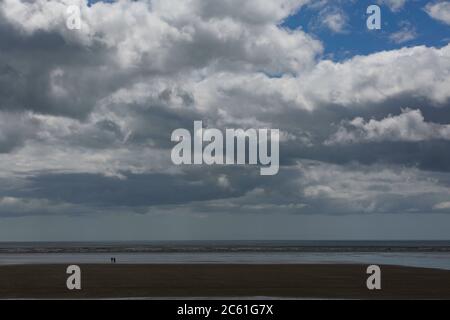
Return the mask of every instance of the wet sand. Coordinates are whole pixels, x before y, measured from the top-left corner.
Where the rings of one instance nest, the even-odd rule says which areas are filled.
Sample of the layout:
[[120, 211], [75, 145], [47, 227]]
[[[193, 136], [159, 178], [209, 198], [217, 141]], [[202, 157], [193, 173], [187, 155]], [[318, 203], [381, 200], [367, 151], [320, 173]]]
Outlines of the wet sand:
[[251, 297], [365, 299], [450, 299], [450, 271], [443, 270], [392, 266], [382, 266], [382, 291], [369, 291], [366, 287], [366, 266], [358, 265], [203, 265], [198, 264], [144, 265], [80, 265], [82, 272], [82, 291], [69, 291], [66, 287], [66, 265], [36, 265], [0, 266], [0, 298], [67, 298], [71, 299], [96, 298], [195, 297]]

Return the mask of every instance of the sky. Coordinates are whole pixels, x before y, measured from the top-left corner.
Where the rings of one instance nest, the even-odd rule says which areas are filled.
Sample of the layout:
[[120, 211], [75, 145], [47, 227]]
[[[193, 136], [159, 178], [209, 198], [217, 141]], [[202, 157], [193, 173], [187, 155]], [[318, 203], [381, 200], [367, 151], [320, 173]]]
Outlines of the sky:
[[[325, 56], [334, 61], [342, 61], [357, 55], [368, 55], [384, 50], [392, 50], [399, 49], [405, 46], [409, 47], [423, 45], [437, 47], [442, 47], [448, 44], [448, 40], [450, 36], [449, 29], [443, 26], [442, 21], [438, 19], [431, 19], [425, 7], [430, 3], [435, 3], [427, 0], [377, 0], [362, 0], [354, 1], [348, 0], [322, 1], [312, 1], [302, 10], [296, 11], [291, 15], [283, 20], [282, 26], [294, 29], [301, 29], [323, 41]], [[381, 30], [374, 32], [366, 28], [367, 15], [366, 10], [371, 4], [377, 4], [381, 7], [382, 25]]]
[[[297, 239], [301, 240], [378, 239], [450, 239], [450, 1], [418, 0], [245, 0], [141, 0], [95, 1], [73, 0], [0, 0], [0, 241], [184, 240]], [[280, 130], [280, 172], [275, 176], [261, 176], [257, 166], [174, 165], [170, 157], [172, 148], [171, 133], [178, 128], [192, 129], [195, 120], [210, 128], [272, 128]], [[381, 8], [381, 30], [368, 30], [366, 8], [373, 3]], [[78, 5], [81, 13], [81, 30], [66, 28], [68, 5]]]

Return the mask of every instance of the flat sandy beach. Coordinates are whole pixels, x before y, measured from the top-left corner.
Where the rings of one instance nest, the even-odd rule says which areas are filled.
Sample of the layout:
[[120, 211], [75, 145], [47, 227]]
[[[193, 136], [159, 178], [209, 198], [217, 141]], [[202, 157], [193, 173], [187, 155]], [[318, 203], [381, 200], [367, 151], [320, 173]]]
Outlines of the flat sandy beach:
[[69, 291], [66, 287], [66, 265], [25, 265], [0, 267], [0, 298], [96, 298], [193, 297], [269, 297], [292, 298], [359, 298], [379, 299], [383, 298], [396, 299], [450, 299], [450, 271], [445, 270], [388, 266], [382, 266], [382, 291], [369, 291], [366, 287], [366, 266], [358, 265], [197, 265], [190, 264], [152, 265], [118, 265], [80, 265], [82, 272], [82, 291]]

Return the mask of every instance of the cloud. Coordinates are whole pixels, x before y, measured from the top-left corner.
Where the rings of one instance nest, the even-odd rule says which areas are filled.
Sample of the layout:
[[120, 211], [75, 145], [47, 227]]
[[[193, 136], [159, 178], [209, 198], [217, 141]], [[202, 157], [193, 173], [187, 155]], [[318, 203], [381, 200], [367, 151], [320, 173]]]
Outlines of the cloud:
[[450, 68], [447, 58], [450, 54], [450, 46], [446, 46], [440, 49], [430, 48], [423, 46], [381, 52], [365, 56], [357, 56], [342, 63], [336, 63], [329, 61], [321, 61], [312, 72], [299, 79], [306, 105], [314, 105], [332, 103], [350, 107], [381, 102], [400, 95], [411, 95], [415, 97], [424, 97], [439, 103], [445, 103], [450, 96], [447, 89], [450, 84], [450, 80], [446, 73]]
[[417, 37], [417, 33], [414, 27], [408, 22], [401, 22], [400, 25], [401, 29], [399, 31], [392, 33], [389, 37], [390, 40], [395, 43], [400, 44], [413, 40]]
[[439, 203], [433, 206], [433, 209], [437, 210], [441, 210], [450, 209], [450, 202], [443, 202]]
[[0, 200], [0, 211], [3, 217], [18, 217], [36, 215], [47, 216], [45, 215], [55, 216], [60, 215], [62, 211], [70, 215], [88, 214], [89, 210], [88, 208], [77, 207], [69, 204], [57, 201], [51, 201], [44, 199], [23, 198], [9, 197], [2, 197]]
[[[341, 62], [328, 61], [322, 54], [326, 44], [302, 30], [290, 30], [280, 26], [283, 19], [303, 8], [307, 2], [294, 0], [208, 1], [133, 1], [99, 2], [89, 7], [80, 0], [83, 24], [80, 32], [65, 29], [65, 7], [70, 1], [47, 1], [3, 0], [0, 6], [0, 92], [0, 215], [106, 214], [127, 213], [163, 214], [170, 212], [185, 214], [255, 213], [316, 214], [430, 212], [436, 203], [445, 202], [448, 197], [450, 162], [449, 115], [450, 81], [450, 45], [439, 48], [420, 46], [357, 56]], [[270, 179], [260, 178], [257, 168], [235, 167], [174, 167], [170, 159], [170, 133], [176, 128], [192, 128], [193, 120], [202, 120], [205, 126], [219, 128], [279, 128], [282, 133], [280, 174]], [[323, 14], [325, 26], [335, 32], [347, 32], [346, 12], [328, 9]], [[405, 106], [411, 107], [393, 117]]]
[[405, 29], [394, 33], [389, 36], [390, 40], [398, 44], [401, 44], [412, 40], [416, 38], [417, 35], [416, 35], [415, 31], [411, 30], [407, 30]]
[[356, 118], [345, 124], [349, 127], [342, 126], [330, 139], [326, 141], [326, 144], [342, 144], [368, 142], [397, 141], [415, 142], [433, 140], [450, 140], [450, 125], [445, 125], [426, 122], [420, 110], [403, 109], [401, 115], [395, 116], [391, 116], [378, 121], [373, 119], [367, 122], [361, 118]]
[[4, 112], [0, 111], [0, 154], [4, 153], [8, 153], [19, 147], [23, 146], [27, 140], [33, 138], [35, 134], [39, 131], [40, 122], [29, 113], [18, 113]]
[[450, 2], [446, 1], [442, 1], [440, 2], [436, 2], [427, 4], [425, 8], [425, 10], [432, 18], [444, 23], [450, 25]]
[[341, 10], [338, 9], [330, 10], [325, 9], [327, 10], [322, 10], [319, 16], [322, 26], [326, 27], [330, 30], [336, 33], [342, 33], [346, 32], [348, 18], [346, 14]]
[[219, 7], [209, 5], [206, 1], [193, 0], [180, 5], [179, 1], [129, 1], [123, 0], [112, 3], [97, 3], [89, 8], [85, 2], [80, 0], [75, 1], [82, 9], [82, 29], [76, 32], [69, 30], [65, 27], [66, 6], [73, 0], [57, 1], [47, 1], [39, 0], [34, 2], [7, 0], [1, 4], [0, 9], [5, 20], [29, 36], [43, 31], [56, 33], [66, 41], [75, 45], [87, 46], [92, 49], [104, 48], [121, 68], [140, 67], [150, 72], [168, 73], [194, 67], [202, 68], [215, 59], [221, 65], [233, 65], [250, 68], [254, 66], [279, 72], [294, 71], [312, 62], [321, 49], [320, 44], [300, 31], [290, 32], [276, 27], [276, 23], [295, 9], [299, 8], [305, 1], [299, 0], [270, 1], [252, 0], [242, 6], [235, 0], [221, 1]]
[[205, 212], [212, 212], [221, 213], [238, 210], [242, 213], [269, 213], [276, 209], [278, 214], [284, 213], [299, 214], [323, 214], [382, 213], [398, 213], [402, 212], [417, 213], [431, 212], [432, 208], [437, 201], [445, 201], [448, 197], [449, 191], [448, 187], [449, 183], [448, 176], [434, 173], [426, 173], [413, 168], [388, 167], [381, 165], [364, 166], [356, 165], [340, 166], [314, 161], [303, 161], [289, 168], [285, 168], [272, 184], [262, 184], [256, 179], [257, 186], [238, 197], [227, 199], [221, 199], [198, 203], [195, 210]]
[[377, 0], [377, 3], [380, 4], [387, 5], [390, 9], [391, 11], [396, 12], [400, 11], [404, 6], [407, 0]]
[[[279, 214], [331, 214], [390, 213], [423, 213], [432, 211], [436, 203], [445, 202], [449, 193], [450, 178], [448, 174], [427, 173], [414, 168], [388, 167], [380, 165], [363, 166], [354, 164], [346, 166], [335, 165], [314, 161], [302, 161], [293, 166], [283, 168], [279, 175], [269, 180], [260, 180], [257, 170], [241, 169], [237, 174], [233, 174], [233, 170], [227, 170], [227, 184], [223, 185], [224, 180], [217, 169], [207, 168], [200, 170], [192, 170], [182, 175], [148, 174], [134, 174], [124, 173], [122, 177], [108, 177], [92, 174], [69, 174], [43, 173], [26, 178], [23, 183], [3, 191], [0, 207], [3, 215], [55, 215], [60, 210], [71, 215], [128, 213], [143, 214], [163, 214], [173, 212], [193, 214], [271, 214], [275, 211]], [[447, 213], [448, 208], [441, 209]]]

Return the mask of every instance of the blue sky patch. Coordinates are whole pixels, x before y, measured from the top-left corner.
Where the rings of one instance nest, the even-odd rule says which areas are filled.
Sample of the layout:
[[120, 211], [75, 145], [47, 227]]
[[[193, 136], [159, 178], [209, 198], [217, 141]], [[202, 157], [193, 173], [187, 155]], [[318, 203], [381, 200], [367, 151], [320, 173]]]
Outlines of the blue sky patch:
[[[382, 26], [381, 30], [368, 30], [366, 24], [368, 16], [366, 12], [368, 6], [377, 2], [373, 1], [363, 0], [358, 1], [344, 0], [337, 0], [322, 6], [318, 5], [319, 1], [315, 1], [310, 5], [304, 7], [298, 12], [283, 21], [282, 26], [291, 29], [301, 29], [317, 38], [323, 42], [326, 57], [336, 61], [344, 60], [356, 55], [365, 55], [380, 51], [397, 49], [406, 46], [410, 47], [420, 45], [442, 47], [450, 41], [450, 27], [431, 18], [424, 9], [430, 1], [423, 0], [407, 1], [404, 7], [394, 12], [387, 5], [380, 5]], [[324, 21], [328, 15], [344, 17], [343, 24], [341, 20], [341, 28], [336, 31], [331, 29]]]

